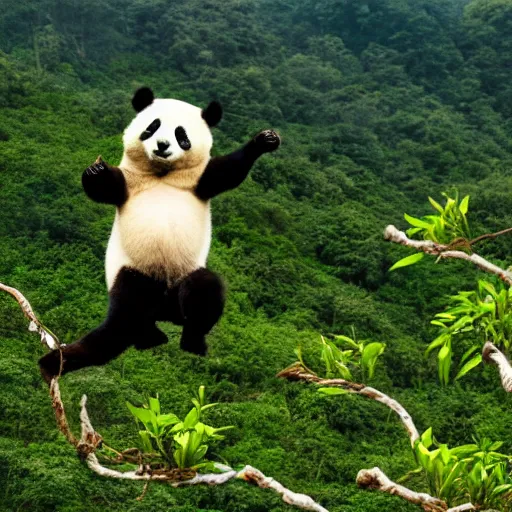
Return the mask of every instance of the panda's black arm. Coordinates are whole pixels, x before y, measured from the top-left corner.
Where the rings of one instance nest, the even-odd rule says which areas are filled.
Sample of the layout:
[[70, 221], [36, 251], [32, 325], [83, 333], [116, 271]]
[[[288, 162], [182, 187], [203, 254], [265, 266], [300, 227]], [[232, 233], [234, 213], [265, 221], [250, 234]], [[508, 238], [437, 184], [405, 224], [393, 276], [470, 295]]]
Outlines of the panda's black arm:
[[195, 191], [196, 195], [201, 199], [206, 200], [210, 199], [223, 192], [235, 188], [241, 184], [247, 176], [253, 164], [262, 154], [276, 150], [280, 144], [280, 139], [276, 132], [269, 130], [265, 130], [257, 135], [250, 141], [240, 149], [228, 155], [212, 158], [208, 164], [197, 185]]
[[85, 170], [82, 176], [82, 184], [85, 192], [93, 201], [108, 204], [112, 204], [119, 207], [123, 205], [127, 198], [127, 189], [124, 175], [120, 169], [109, 165], [98, 157], [96, 162]]

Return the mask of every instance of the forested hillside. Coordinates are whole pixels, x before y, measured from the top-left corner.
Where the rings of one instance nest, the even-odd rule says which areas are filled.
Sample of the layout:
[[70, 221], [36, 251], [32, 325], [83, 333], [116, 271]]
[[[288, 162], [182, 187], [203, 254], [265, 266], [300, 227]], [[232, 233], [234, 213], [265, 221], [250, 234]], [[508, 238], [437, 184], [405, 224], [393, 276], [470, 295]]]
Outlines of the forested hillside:
[[[159, 97], [178, 98], [203, 107], [212, 99], [221, 101], [226, 116], [214, 133], [214, 155], [232, 150], [263, 128], [274, 128], [283, 136], [281, 149], [260, 159], [243, 186], [212, 201], [214, 238], [208, 264], [228, 283], [226, 314], [209, 337], [210, 355], [201, 359], [179, 350], [179, 330], [163, 324], [171, 342], [151, 351], [130, 350], [105, 367], [87, 369], [61, 378], [61, 390], [76, 430], [80, 395], [87, 393], [91, 419], [109, 445], [121, 449], [137, 445], [137, 425], [124, 402], [139, 404], [158, 393], [163, 407], [182, 416], [189, 409], [189, 398], [202, 383], [210, 400], [222, 403], [207, 416], [212, 423], [235, 426], [214, 450], [214, 460], [255, 466], [297, 492], [308, 493], [330, 511], [363, 512], [418, 510], [396, 498], [356, 489], [355, 476], [360, 468], [379, 466], [395, 479], [417, 467], [401, 425], [382, 405], [354, 396], [326, 398], [307, 386], [279, 381], [274, 375], [295, 360], [297, 345], [314, 360], [321, 334], [344, 334], [387, 344], [371, 385], [397, 398], [412, 414], [420, 431], [433, 425], [437, 439], [454, 445], [485, 437], [505, 441], [503, 452], [512, 453], [511, 401], [497, 383], [495, 369], [480, 369], [445, 388], [438, 383], [436, 358], [423, 355], [436, 330], [429, 322], [446, 305], [446, 296], [474, 288], [480, 272], [461, 263], [429, 261], [392, 274], [388, 267], [408, 252], [383, 241], [383, 228], [391, 223], [405, 229], [404, 212], [420, 217], [430, 212], [427, 195], [439, 199], [443, 191], [471, 196], [470, 218], [474, 236], [512, 226], [512, 4], [511, 0], [42, 0], [0, 1], [0, 281], [23, 291], [44, 323], [69, 344], [103, 321], [108, 302], [102, 262], [115, 210], [89, 201], [81, 188], [81, 172], [100, 155], [115, 165], [122, 155], [121, 133], [134, 114], [129, 102], [135, 88], [148, 84]], [[142, 483], [100, 479], [84, 466], [56, 428], [48, 392], [36, 364], [44, 349], [27, 327], [16, 302], [0, 294], [0, 510], [61, 511], [288, 511], [278, 496], [236, 482], [217, 488], [176, 489], [153, 483], [141, 502]], [[483, 246], [482, 254], [505, 267], [511, 263], [512, 238], [503, 237]]]

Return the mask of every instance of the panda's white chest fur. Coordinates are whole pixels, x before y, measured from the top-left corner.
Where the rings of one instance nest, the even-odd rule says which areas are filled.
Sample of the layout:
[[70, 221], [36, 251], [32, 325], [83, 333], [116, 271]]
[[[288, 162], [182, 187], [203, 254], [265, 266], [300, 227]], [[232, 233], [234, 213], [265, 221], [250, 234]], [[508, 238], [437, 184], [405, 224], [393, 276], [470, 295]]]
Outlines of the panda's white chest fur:
[[169, 280], [181, 277], [206, 264], [211, 238], [211, 219], [209, 202], [200, 201], [191, 191], [170, 186], [164, 183], [160, 183], [131, 195], [123, 206], [117, 213], [107, 253], [107, 281], [110, 288], [120, 267], [124, 265], [131, 266], [149, 275]]

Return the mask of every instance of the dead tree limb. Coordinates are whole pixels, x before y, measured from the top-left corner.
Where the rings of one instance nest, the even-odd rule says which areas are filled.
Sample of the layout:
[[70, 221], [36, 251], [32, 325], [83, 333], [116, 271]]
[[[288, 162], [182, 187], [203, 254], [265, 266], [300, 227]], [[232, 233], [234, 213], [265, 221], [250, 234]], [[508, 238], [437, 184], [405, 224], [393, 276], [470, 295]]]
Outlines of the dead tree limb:
[[486, 363], [496, 365], [498, 368], [503, 388], [507, 392], [512, 392], [512, 367], [504, 354], [491, 342], [486, 342], [483, 349], [482, 355], [483, 359]]
[[41, 323], [35, 314], [30, 304], [23, 294], [16, 289], [0, 282], [0, 290], [7, 292], [14, 297], [20, 306], [24, 314], [29, 320], [29, 331], [36, 332], [40, 335], [42, 344], [43, 343], [51, 350], [59, 348], [60, 344], [58, 338], [46, 327]]
[[368, 470], [362, 470], [358, 473], [356, 481], [357, 485], [364, 489], [372, 489], [398, 496], [411, 503], [422, 506], [425, 511], [430, 512], [463, 512], [477, 509], [470, 503], [448, 509], [448, 505], [444, 501], [424, 493], [419, 493], [411, 490], [390, 480], [380, 468], [375, 467]]
[[496, 275], [504, 282], [511, 287], [512, 284], [512, 273], [492, 263], [475, 253], [469, 254], [463, 251], [451, 250], [449, 245], [439, 244], [430, 240], [412, 240], [402, 231], [398, 230], [395, 226], [390, 225], [385, 228], [384, 235], [385, 240], [409, 247], [433, 256], [443, 259], [459, 259], [471, 262], [483, 271]]
[[302, 381], [314, 383], [320, 386], [331, 387], [339, 387], [351, 393], [357, 394], [376, 401], [385, 405], [395, 412], [399, 417], [409, 436], [412, 448], [419, 438], [419, 433], [410, 415], [401, 404], [387, 395], [375, 389], [360, 383], [355, 383], [341, 379], [323, 379], [314, 374], [309, 370], [305, 369], [302, 363], [298, 362], [277, 374], [278, 377], [285, 378], [292, 381]]

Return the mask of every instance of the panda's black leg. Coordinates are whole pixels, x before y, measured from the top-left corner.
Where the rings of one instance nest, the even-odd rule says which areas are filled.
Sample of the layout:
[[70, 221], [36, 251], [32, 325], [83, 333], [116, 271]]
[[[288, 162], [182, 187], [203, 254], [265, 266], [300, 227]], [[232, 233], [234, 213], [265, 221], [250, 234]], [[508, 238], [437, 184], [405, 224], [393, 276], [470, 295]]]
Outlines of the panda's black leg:
[[222, 314], [225, 301], [223, 283], [217, 275], [207, 269], [201, 268], [188, 275], [184, 280], [179, 283], [178, 296], [184, 326], [180, 343], [180, 347], [184, 350], [199, 355], [205, 355], [207, 351], [205, 336], [217, 322]]
[[139, 350], [155, 347], [167, 342], [167, 336], [156, 327], [155, 323], [163, 306], [167, 285], [165, 281], [160, 281], [129, 268], [123, 268], [118, 275], [110, 293], [110, 302], [109, 313], [106, 323], [109, 328], [122, 334], [124, 338], [131, 339], [131, 343]]
[[[132, 269], [121, 269], [111, 290], [108, 316], [104, 323], [76, 342], [62, 348], [62, 374], [85, 367], [103, 365], [118, 356], [132, 344], [139, 349], [150, 348], [166, 342], [167, 338], [155, 325], [155, 321], [158, 316], [157, 312], [162, 306], [166, 283], [154, 280]], [[42, 374], [46, 381], [50, 382], [53, 377], [59, 374], [61, 363], [61, 354], [60, 350], [54, 350], [41, 358], [39, 362]]]
[[[61, 375], [89, 366], [93, 366], [104, 365], [122, 353], [131, 344], [128, 337], [124, 336], [121, 331], [109, 328], [107, 322], [101, 325], [76, 342], [61, 348], [62, 354], [62, 368]], [[42, 357], [39, 361], [41, 372], [45, 380], [49, 383], [53, 377], [59, 374], [61, 363], [61, 352], [58, 350], [54, 350]]]

